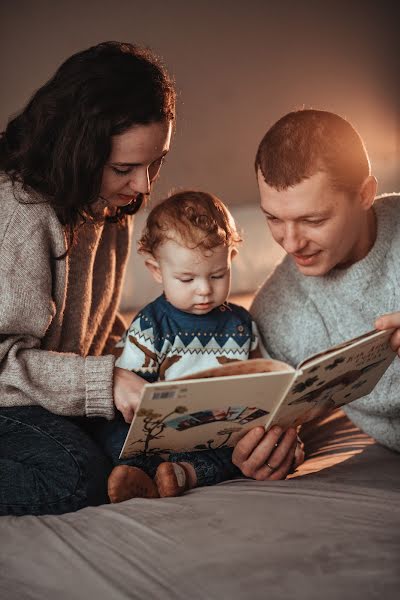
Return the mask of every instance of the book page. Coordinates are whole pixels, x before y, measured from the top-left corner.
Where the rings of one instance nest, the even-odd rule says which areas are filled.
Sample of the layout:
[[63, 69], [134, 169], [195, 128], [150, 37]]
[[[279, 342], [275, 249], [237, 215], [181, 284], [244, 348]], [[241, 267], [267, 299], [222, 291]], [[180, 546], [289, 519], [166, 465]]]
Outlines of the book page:
[[306, 366], [311, 366], [325, 360], [326, 359], [334, 356], [340, 353], [347, 348], [357, 347], [361, 347], [367, 344], [369, 345], [370, 341], [377, 339], [389, 340], [394, 330], [394, 329], [381, 331], [373, 330], [334, 346], [326, 350], [309, 357], [303, 361], [297, 366], [297, 370], [299, 370]]
[[342, 406], [370, 393], [374, 388], [396, 355], [391, 349], [389, 343], [393, 330], [373, 332], [356, 339], [355, 343], [347, 344], [336, 347], [335, 351], [321, 354], [314, 359], [309, 359], [303, 363], [291, 388], [281, 406], [268, 425], [278, 424], [285, 428], [289, 426], [295, 426], [313, 419], [338, 407]]
[[145, 385], [142, 400], [131, 426], [120, 457], [126, 457], [142, 453], [168, 455], [169, 452], [212, 449], [234, 445], [248, 430], [260, 424], [264, 426], [268, 415], [273, 412], [295, 377], [295, 371], [285, 364], [285, 371], [250, 374], [222, 377], [163, 382]]
[[190, 375], [180, 378], [179, 380], [199, 379], [213, 377], [225, 377], [239, 375], [272, 372], [293, 371], [293, 368], [285, 363], [280, 361], [271, 359], [258, 358], [256, 359], [238, 360], [230, 361], [220, 366], [196, 372]]

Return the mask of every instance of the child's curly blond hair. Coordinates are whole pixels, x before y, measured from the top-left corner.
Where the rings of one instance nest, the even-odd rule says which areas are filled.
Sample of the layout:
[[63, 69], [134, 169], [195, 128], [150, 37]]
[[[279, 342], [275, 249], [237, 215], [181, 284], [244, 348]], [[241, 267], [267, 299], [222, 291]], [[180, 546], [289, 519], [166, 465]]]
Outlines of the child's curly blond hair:
[[138, 244], [138, 252], [155, 255], [159, 246], [167, 240], [172, 240], [188, 248], [206, 251], [222, 245], [230, 248], [243, 240], [237, 231], [233, 217], [223, 203], [214, 195], [204, 192], [188, 190], [173, 194], [152, 209], [148, 216], [146, 224]]

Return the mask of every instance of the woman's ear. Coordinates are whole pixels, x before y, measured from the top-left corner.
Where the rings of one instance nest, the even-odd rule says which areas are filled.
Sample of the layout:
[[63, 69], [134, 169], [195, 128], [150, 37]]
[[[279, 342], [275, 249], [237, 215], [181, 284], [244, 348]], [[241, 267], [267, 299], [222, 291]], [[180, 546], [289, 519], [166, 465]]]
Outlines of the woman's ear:
[[158, 262], [154, 257], [150, 255], [146, 255], [145, 260], [145, 264], [148, 269], [157, 283], [162, 283], [162, 277], [160, 267]]

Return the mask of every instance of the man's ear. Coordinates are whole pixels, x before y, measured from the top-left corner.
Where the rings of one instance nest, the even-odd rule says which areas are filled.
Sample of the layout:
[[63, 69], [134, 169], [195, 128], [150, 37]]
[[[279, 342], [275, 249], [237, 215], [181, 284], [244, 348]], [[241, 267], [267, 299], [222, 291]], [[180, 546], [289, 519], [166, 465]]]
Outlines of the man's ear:
[[374, 176], [370, 175], [365, 179], [361, 185], [360, 190], [360, 197], [361, 205], [365, 210], [369, 210], [372, 206], [374, 202], [376, 196], [377, 190], [377, 180]]
[[145, 264], [148, 269], [157, 283], [162, 283], [162, 277], [160, 267], [158, 262], [154, 257], [150, 255], [146, 255], [145, 260]]

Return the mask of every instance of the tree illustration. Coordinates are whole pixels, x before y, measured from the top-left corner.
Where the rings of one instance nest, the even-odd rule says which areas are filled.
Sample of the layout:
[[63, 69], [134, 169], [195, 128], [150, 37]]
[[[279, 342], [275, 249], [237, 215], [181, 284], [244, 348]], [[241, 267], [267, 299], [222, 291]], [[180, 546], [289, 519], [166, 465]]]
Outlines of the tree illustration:
[[228, 436], [218, 445], [214, 445], [216, 440], [212, 439], [208, 440], [206, 444], [200, 444], [195, 446], [194, 450], [200, 450], [217, 449], [222, 447], [226, 445], [233, 434], [233, 433], [241, 431], [242, 427], [238, 426], [234, 427], [228, 427], [222, 430], [217, 432], [217, 436], [218, 435]]
[[152, 409], [139, 409], [137, 416], [143, 418], [143, 430], [145, 433], [145, 438], [138, 439], [135, 443], [144, 443], [144, 447], [143, 454], [159, 453], [162, 449], [158, 448], [151, 448], [149, 447], [153, 440], [159, 439], [163, 437], [163, 432], [166, 427], [165, 421], [171, 416], [175, 414], [184, 414], [189, 410], [184, 406], [177, 406], [174, 410], [164, 415], [157, 413]]

